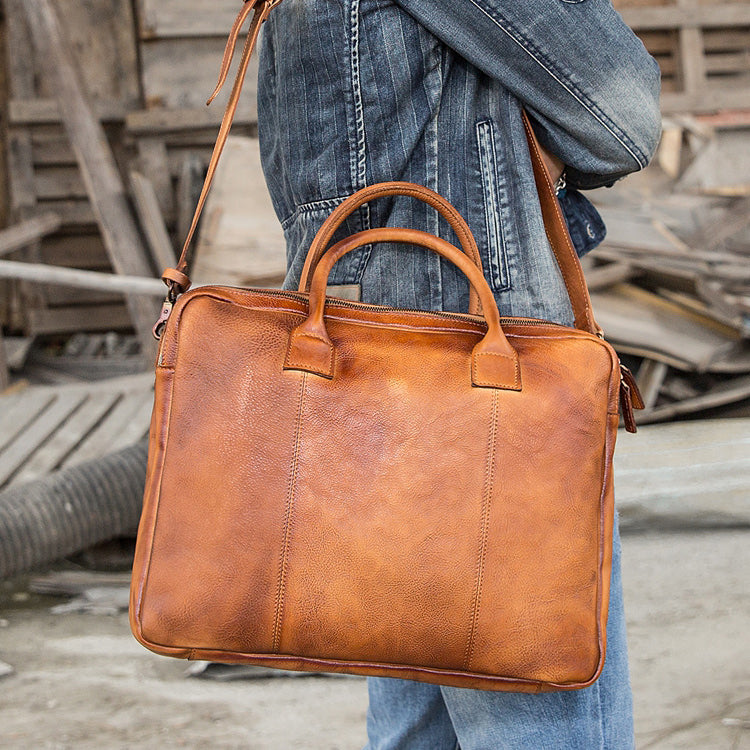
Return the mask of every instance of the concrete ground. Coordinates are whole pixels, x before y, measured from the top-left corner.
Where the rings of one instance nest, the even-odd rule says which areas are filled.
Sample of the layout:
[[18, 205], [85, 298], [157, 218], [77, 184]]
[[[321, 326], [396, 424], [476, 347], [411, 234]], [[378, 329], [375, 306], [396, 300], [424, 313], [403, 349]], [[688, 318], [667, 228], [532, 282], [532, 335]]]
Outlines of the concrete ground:
[[[26, 594], [18, 582], [0, 592], [0, 659], [14, 667], [15, 673], [0, 678], [0, 748], [101, 750], [133, 748], [222, 748], [328, 750], [359, 748], [365, 743], [366, 687], [364, 679], [316, 677], [263, 679], [224, 683], [184, 677], [186, 663], [152, 655], [132, 640], [125, 615], [51, 614], [49, 608], [60, 600]], [[639, 750], [750, 750], [750, 600], [747, 575], [750, 570], [750, 530], [719, 530], [624, 534], [625, 588]]]

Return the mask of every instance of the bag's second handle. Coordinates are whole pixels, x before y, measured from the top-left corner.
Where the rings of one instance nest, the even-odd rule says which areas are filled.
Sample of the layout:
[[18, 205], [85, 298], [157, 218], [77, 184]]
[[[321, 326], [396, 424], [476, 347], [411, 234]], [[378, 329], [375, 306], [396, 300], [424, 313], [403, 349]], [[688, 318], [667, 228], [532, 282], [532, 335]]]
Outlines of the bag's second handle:
[[474, 386], [521, 391], [521, 374], [518, 356], [502, 330], [499, 312], [491, 291], [480, 269], [462, 252], [448, 242], [428, 233], [409, 229], [386, 227], [357, 233], [331, 247], [320, 259], [312, 277], [309, 301], [309, 314], [305, 320], [291, 332], [284, 368], [309, 372], [328, 378], [334, 377], [335, 365], [335, 348], [328, 334], [324, 317], [326, 284], [330, 273], [336, 262], [346, 254], [364, 245], [382, 242], [397, 242], [420, 245], [439, 254], [456, 265], [467, 276], [472, 287], [478, 294], [488, 329], [486, 334], [473, 348], [471, 362], [471, 378]]
[[[481, 257], [474, 237], [467, 223], [451, 203], [437, 193], [423, 186], [408, 182], [384, 182], [363, 188], [347, 198], [327, 217], [310, 246], [300, 278], [299, 291], [308, 292], [314, 271], [338, 228], [358, 208], [378, 198], [393, 196], [403, 196], [416, 198], [436, 209], [447, 221], [457, 236], [465, 253], [471, 258], [480, 270], [482, 269]], [[477, 315], [481, 314], [479, 299], [474, 288], [470, 287], [469, 312]]]

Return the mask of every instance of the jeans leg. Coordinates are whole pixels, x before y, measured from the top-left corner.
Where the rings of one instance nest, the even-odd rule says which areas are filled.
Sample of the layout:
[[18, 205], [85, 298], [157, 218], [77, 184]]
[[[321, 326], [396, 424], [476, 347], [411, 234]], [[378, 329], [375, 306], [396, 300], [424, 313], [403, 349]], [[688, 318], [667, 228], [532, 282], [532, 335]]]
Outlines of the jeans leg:
[[591, 687], [580, 690], [540, 694], [498, 693], [452, 688], [442, 688], [443, 696], [462, 750], [589, 750], [632, 750], [634, 746], [632, 715], [632, 699], [629, 679], [620, 562], [621, 554], [619, 532], [615, 523], [610, 603], [607, 630], [607, 657], [601, 676]]
[[368, 744], [364, 750], [457, 750], [457, 740], [439, 686], [411, 681], [388, 678], [368, 678], [369, 704], [367, 719]]

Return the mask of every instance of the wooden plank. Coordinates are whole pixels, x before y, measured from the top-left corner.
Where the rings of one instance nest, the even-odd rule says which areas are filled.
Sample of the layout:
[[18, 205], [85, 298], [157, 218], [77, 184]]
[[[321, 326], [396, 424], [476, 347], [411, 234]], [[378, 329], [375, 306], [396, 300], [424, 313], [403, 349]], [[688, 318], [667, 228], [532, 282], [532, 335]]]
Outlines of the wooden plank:
[[72, 235], [57, 235], [44, 241], [41, 247], [41, 261], [50, 265], [97, 270], [112, 270], [100, 234], [86, 234], [79, 231]]
[[87, 199], [87, 191], [77, 167], [55, 166], [36, 170], [34, 177], [35, 192], [39, 201], [50, 200]]
[[109, 447], [109, 451], [117, 451], [137, 442], [148, 434], [154, 403], [154, 396], [152, 391], [146, 391], [140, 395], [140, 400], [133, 399], [134, 408], [128, 421], [118, 433]]
[[176, 233], [179, 242], [183, 241], [188, 233], [203, 183], [205, 166], [201, 159], [193, 152], [187, 152], [184, 157], [177, 184], [177, 200], [176, 211], [177, 215], [176, 226]]
[[[703, 89], [706, 82], [706, 72], [703, 51], [703, 42], [702, 31], [699, 24], [684, 24], [679, 32], [679, 51], [681, 80], [683, 91], [688, 94], [693, 94]], [[695, 11], [698, 7], [696, 0], [677, 0], [676, 12], [689, 14]]]
[[44, 285], [45, 292], [49, 307], [53, 308], [57, 307], [85, 305], [91, 306], [96, 305], [103, 305], [124, 304], [124, 297], [119, 294], [79, 288], [54, 285]]
[[38, 217], [22, 222], [6, 229], [0, 230], [0, 256], [24, 247], [57, 230], [61, 224], [61, 220], [59, 216], [53, 213], [46, 213]]
[[[150, 109], [133, 111], [128, 114], [125, 119], [126, 128], [129, 133], [136, 136], [148, 136], [163, 135], [203, 129], [213, 129], [213, 135], [204, 137], [211, 137], [211, 142], [215, 141], [216, 136], [223, 114], [223, 110], [212, 105], [209, 109], [204, 102], [202, 107], [196, 108], [156, 106]], [[238, 112], [232, 125], [242, 126], [255, 121], [247, 117], [243, 118], [242, 113]]]
[[33, 97], [35, 93], [35, 72], [33, 56], [22, 52], [30, 50], [31, 42], [25, 16], [22, 7], [24, 0], [4, 0], [7, 31], [7, 69], [12, 97], [27, 98]]
[[[119, 273], [146, 277], [151, 273], [146, 254], [125, 198], [125, 191], [113, 156], [102, 127], [92, 114], [88, 105], [61, 30], [57, 15], [50, 0], [25, 0], [24, 4], [36, 50], [44, 60], [47, 74], [54, 83], [66, 130], [72, 142], [95, 214], [114, 268]], [[127, 303], [144, 352], [144, 360], [151, 360], [155, 351], [151, 331], [158, 307], [150, 300], [129, 296]]]
[[636, 377], [638, 386], [642, 396], [645, 407], [648, 410], [655, 406], [661, 387], [668, 372], [668, 365], [662, 362], [650, 359], [644, 359], [639, 369]]
[[226, 37], [238, 12], [239, 6], [237, 0], [212, 0], [210, 12], [206, 12], [205, 0], [138, 0], [139, 31], [141, 39], [177, 37], [210, 36]]
[[[225, 38], [173, 39], [145, 42], [141, 45], [142, 74], [145, 100], [147, 108], [157, 107], [199, 109], [205, 106], [206, 99], [214, 89], [225, 44]], [[257, 91], [257, 53], [252, 58], [238, 112], [239, 118], [257, 121], [256, 95]], [[221, 115], [228, 100], [231, 86], [227, 86], [210, 106]], [[239, 63], [239, 55], [236, 55], [230, 74], [230, 81]]]
[[83, 331], [129, 330], [132, 326], [127, 308], [123, 305], [103, 305], [62, 308], [38, 309], [28, 311], [28, 327], [31, 334], [38, 335], [57, 333], [73, 333]]
[[[20, 221], [30, 218], [36, 214], [37, 199], [34, 182], [32, 143], [28, 129], [8, 128], [6, 151], [10, 197], [10, 210], [13, 220]], [[35, 96], [36, 72], [32, 55], [28, 53], [32, 45], [23, 7], [24, 0], [5, 0], [7, 31], [7, 66], [12, 97], [30, 98]], [[43, 288], [14, 283], [12, 288], [17, 307], [14, 323], [17, 327], [26, 328], [26, 312], [31, 309], [40, 308], [46, 304]], [[33, 243], [19, 253], [19, 260], [39, 261], [39, 243]]]
[[626, 263], [616, 262], [599, 266], [585, 271], [585, 276], [587, 285], [590, 291], [594, 291], [605, 288], [621, 282], [628, 281], [638, 274], [638, 271]]
[[718, 27], [750, 26], [750, 3], [722, 3], [681, 7], [672, 4], [662, 7], [620, 8], [620, 13], [628, 26], [635, 30], [648, 29], [672, 29], [685, 26], [705, 28]]
[[703, 193], [734, 196], [750, 195], [750, 151], [747, 147], [747, 134], [742, 130], [728, 130], [719, 132], [693, 160], [685, 171], [677, 184], [678, 189], [686, 191], [699, 191]]
[[283, 280], [286, 272], [286, 245], [283, 232], [277, 219], [263, 178], [258, 140], [230, 135], [225, 148], [225, 158], [219, 164], [207, 203], [197, 245], [193, 267], [193, 276], [195, 284], [218, 283], [241, 286]]
[[29, 424], [19, 436], [0, 453], [0, 485], [6, 483], [9, 479], [26, 461], [35, 450], [50, 437], [71, 414], [78, 408], [85, 398], [85, 394], [73, 397], [68, 396], [55, 398], [33, 423]]
[[[143, 417], [144, 392], [135, 392], [124, 395], [108, 414], [106, 419], [90, 432], [86, 439], [61, 463], [61, 468], [65, 468], [110, 452], [115, 444], [122, 447], [120, 436], [126, 429], [131, 436], [136, 429], [132, 425], [136, 417], [143, 420], [143, 424], [137, 424], [138, 429], [143, 426], [142, 436], [148, 429], [148, 419]], [[152, 396], [148, 394], [149, 401], [153, 400]]]
[[89, 228], [97, 225], [96, 217], [90, 203], [86, 200], [48, 200], [39, 203], [39, 210], [42, 210], [55, 213], [59, 215], [61, 219], [63, 228], [72, 228], [76, 229]]
[[4, 352], [7, 363], [10, 369], [19, 370], [23, 367], [33, 342], [31, 337], [12, 336], [4, 338]]
[[[50, 98], [34, 98], [32, 99], [11, 99], [8, 103], [8, 120], [13, 125], [35, 125], [48, 124], [61, 125], [63, 121], [58, 101]], [[114, 104], [110, 102], [100, 102], [92, 105], [92, 111], [99, 120], [106, 122], [123, 120], [127, 110], [120, 104]], [[108, 54], [106, 60], [110, 59]]]
[[141, 225], [145, 235], [157, 268], [162, 269], [175, 266], [177, 261], [173, 247], [167, 231], [153, 184], [143, 175], [132, 170], [130, 175], [134, 201]]
[[701, 395], [657, 407], [648, 412], [637, 413], [636, 417], [638, 424], [649, 424], [664, 421], [710, 409], [735, 403], [750, 398], [750, 376], [733, 378], [718, 385]]
[[16, 261], [0, 260], [0, 278], [15, 278], [42, 283], [56, 284], [88, 289], [103, 290], [131, 295], [140, 295], [148, 297], [165, 297], [165, 286], [160, 280], [149, 277], [137, 277], [58, 267], [41, 264], [35, 264]]
[[[136, 33], [132, 0], [54, 0], [54, 9], [57, 13], [64, 39], [68, 48], [74, 51], [74, 59], [80, 73], [83, 87], [87, 100], [96, 105], [100, 103], [126, 111], [140, 105]], [[48, 95], [56, 96], [54, 81], [50, 83], [52, 87]], [[48, 84], [44, 77], [42, 81], [43, 88]]]
[[688, 93], [680, 92], [663, 94], [660, 101], [663, 114], [687, 112], [695, 114], [704, 113], [710, 113], [727, 109], [750, 109], [750, 87], [737, 85], [732, 87], [722, 88], [706, 87], [703, 91], [696, 93]]
[[120, 397], [119, 393], [102, 391], [84, 398], [81, 407], [68, 419], [60, 427], [41, 449], [31, 457], [13, 479], [12, 484], [20, 484], [37, 478], [58, 468], [66, 458], [102, 420]]
[[706, 223], [690, 236], [687, 241], [691, 246], [712, 249], [718, 246], [745, 228], [750, 224], [750, 196], [737, 201], [717, 218]]
[[149, 137], [145, 136], [138, 139], [137, 145], [138, 151], [138, 171], [151, 182], [162, 215], [167, 222], [174, 216], [174, 195], [171, 177], [169, 170], [168, 155], [166, 143], [164, 137]]
[[736, 332], [718, 324], [710, 319], [688, 311], [655, 295], [627, 284], [622, 284], [605, 291], [591, 294], [596, 318], [607, 338], [620, 351], [656, 359], [683, 370], [708, 371], [713, 361], [723, 358], [738, 346], [738, 337]]
[[2, 332], [2, 328], [0, 325], [0, 394], [10, 386], [10, 370], [6, 355], [6, 348]]
[[8, 169], [8, 176], [10, 191], [10, 205], [11, 211], [16, 219], [29, 218], [22, 212], [33, 210], [36, 204], [36, 194], [33, 169], [33, 155], [31, 137], [27, 131], [14, 130], [9, 132], [6, 150]]
[[36, 167], [53, 166], [77, 166], [77, 161], [74, 153], [66, 137], [62, 134], [56, 138], [35, 138], [32, 131], [33, 157], [33, 162]]
[[734, 517], [748, 518], [747, 489], [750, 484], [750, 419], [702, 420], [643, 428], [637, 435], [620, 434], [614, 462], [614, 474], [621, 514], [628, 508], [622, 519], [627, 523], [629, 514], [645, 519], [655, 515], [699, 519], [705, 523], [714, 523]]
[[8, 446], [26, 429], [28, 425], [32, 424], [54, 399], [54, 394], [48, 393], [41, 395], [30, 390], [11, 396], [0, 396], [0, 404], [4, 407], [0, 412], [0, 452]]

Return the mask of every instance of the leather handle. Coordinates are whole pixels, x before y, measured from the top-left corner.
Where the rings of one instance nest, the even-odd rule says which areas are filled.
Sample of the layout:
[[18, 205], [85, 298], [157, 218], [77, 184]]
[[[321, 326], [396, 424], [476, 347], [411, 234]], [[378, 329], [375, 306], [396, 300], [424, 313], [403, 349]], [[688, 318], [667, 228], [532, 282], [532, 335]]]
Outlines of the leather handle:
[[[481, 257], [474, 237], [467, 223], [455, 207], [439, 194], [426, 187], [412, 183], [395, 181], [376, 184], [362, 189], [345, 199], [326, 219], [315, 237], [306, 257], [298, 289], [305, 292], [309, 291], [313, 273], [335, 233], [343, 223], [355, 210], [377, 198], [396, 196], [414, 197], [436, 209], [446, 220], [454, 231], [464, 251], [481, 271], [482, 267]], [[473, 286], [470, 290], [470, 301], [469, 312], [477, 315], [481, 314], [479, 299]]]
[[328, 334], [324, 318], [326, 284], [331, 271], [336, 262], [348, 253], [364, 245], [382, 242], [396, 242], [419, 245], [435, 252], [453, 263], [465, 274], [480, 300], [488, 328], [487, 333], [473, 348], [471, 362], [472, 385], [507, 390], [521, 390], [521, 376], [518, 356], [502, 330], [499, 312], [492, 293], [482, 272], [464, 253], [448, 242], [428, 233], [411, 229], [384, 227], [357, 233], [335, 244], [320, 258], [311, 280], [308, 317], [291, 332], [284, 369], [301, 370], [330, 378], [334, 377], [335, 363], [335, 348]]

